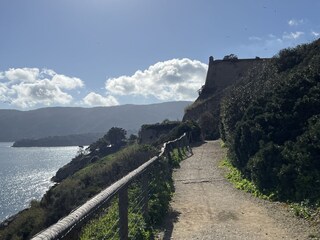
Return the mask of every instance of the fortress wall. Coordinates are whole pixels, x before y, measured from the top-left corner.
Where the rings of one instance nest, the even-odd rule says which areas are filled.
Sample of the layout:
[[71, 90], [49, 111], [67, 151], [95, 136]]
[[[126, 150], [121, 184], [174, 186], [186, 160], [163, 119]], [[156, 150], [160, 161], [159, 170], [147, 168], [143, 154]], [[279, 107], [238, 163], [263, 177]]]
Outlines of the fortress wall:
[[205, 84], [204, 89], [208, 92], [212, 93], [223, 89], [231, 85], [240, 80], [242, 76], [244, 76], [249, 69], [258, 64], [262, 64], [267, 59], [246, 59], [224, 60], [214, 60], [210, 56], [209, 66], [208, 70]]

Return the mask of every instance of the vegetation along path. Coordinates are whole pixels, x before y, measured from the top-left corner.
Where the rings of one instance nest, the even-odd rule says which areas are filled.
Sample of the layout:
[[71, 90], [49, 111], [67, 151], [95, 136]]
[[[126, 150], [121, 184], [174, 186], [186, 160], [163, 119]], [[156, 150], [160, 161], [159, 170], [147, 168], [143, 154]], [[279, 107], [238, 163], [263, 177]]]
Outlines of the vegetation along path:
[[221, 149], [219, 141], [211, 141], [194, 148], [193, 150], [194, 155], [181, 163], [181, 168], [177, 170], [174, 174], [175, 185], [176, 191], [171, 204], [172, 212], [169, 217], [163, 239], [254, 239], [307, 239], [312, 236], [312, 229], [306, 221], [295, 217], [285, 204], [277, 202], [271, 202], [255, 198], [249, 194], [236, 189], [224, 178], [223, 170], [219, 165], [220, 160], [224, 157], [225, 151]]

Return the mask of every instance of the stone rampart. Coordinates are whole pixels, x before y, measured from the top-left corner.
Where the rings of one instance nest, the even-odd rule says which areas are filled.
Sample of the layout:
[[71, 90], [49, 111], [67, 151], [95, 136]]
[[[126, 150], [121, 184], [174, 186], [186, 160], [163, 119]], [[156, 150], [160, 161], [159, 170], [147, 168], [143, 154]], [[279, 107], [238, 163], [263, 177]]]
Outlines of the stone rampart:
[[247, 73], [249, 69], [253, 67], [262, 64], [269, 59], [258, 58], [252, 59], [240, 59], [218, 60], [213, 60], [213, 57], [210, 57], [209, 60], [208, 72], [207, 73], [206, 80], [200, 95], [200, 98], [206, 98], [216, 92], [222, 90], [238, 81]]

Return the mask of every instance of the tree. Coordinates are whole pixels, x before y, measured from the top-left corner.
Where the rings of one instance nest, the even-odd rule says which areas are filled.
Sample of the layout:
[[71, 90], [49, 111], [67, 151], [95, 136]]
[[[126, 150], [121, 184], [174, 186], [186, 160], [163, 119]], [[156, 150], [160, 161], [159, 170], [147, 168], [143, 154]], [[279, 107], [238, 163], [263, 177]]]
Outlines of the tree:
[[139, 137], [133, 134], [131, 134], [128, 140], [130, 141], [128, 142], [132, 144], [135, 143], [137, 140], [138, 138]]
[[77, 153], [77, 156], [83, 156], [87, 154], [88, 152], [88, 150], [83, 148], [85, 147], [83, 146], [79, 146]]
[[105, 139], [109, 141], [111, 145], [121, 145], [125, 139], [126, 137], [126, 130], [122, 128], [114, 127], [112, 127], [107, 133], [105, 136]]
[[223, 60], [238, 60], [238, 59], [237, 55], [233, 54], [228, 55], [224, 56]]

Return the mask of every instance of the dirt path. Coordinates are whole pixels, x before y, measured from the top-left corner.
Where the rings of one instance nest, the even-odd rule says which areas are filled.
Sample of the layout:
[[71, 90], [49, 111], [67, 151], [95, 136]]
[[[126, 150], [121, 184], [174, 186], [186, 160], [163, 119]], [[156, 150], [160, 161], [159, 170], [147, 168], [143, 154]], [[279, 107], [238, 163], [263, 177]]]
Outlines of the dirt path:
[[312, 232], [307, 222], [298, 219], [290, 212], [284, 204], [278, 203], [273, 203], [254, 198], [251, 195], [235, 189], [223, 176], [222, 170], [218, 165], [224, 154], [218, 141], [212, 141], [204, 144], [198, 147], [193, 148], [194, 155], [181, 163], [181, 168], [174, 173], [175, 185], [176, 191], [171, 204], [172, 210], [165, 234], [163, 239], [185, 240], [188, 239], [233, 239], [307, 239]]

